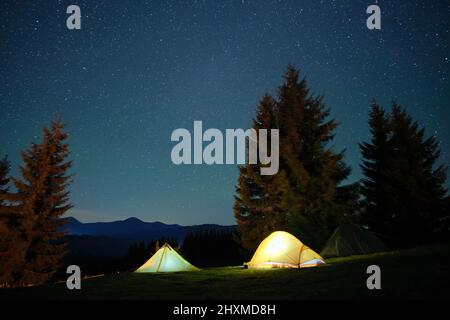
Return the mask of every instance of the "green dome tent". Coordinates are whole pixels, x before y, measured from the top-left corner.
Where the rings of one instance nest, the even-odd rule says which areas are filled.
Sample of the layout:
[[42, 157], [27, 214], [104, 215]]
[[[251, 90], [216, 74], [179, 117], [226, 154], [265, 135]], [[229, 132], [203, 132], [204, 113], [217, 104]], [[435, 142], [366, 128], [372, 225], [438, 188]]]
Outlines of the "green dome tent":
[[321, 256], [325, 258], [365, 254], [384, 251], [387, 249], [386, 245], [372, 232], [360, 226], [353, 224], [341, 224], [334, 232], [329, 239], [320, 253]]

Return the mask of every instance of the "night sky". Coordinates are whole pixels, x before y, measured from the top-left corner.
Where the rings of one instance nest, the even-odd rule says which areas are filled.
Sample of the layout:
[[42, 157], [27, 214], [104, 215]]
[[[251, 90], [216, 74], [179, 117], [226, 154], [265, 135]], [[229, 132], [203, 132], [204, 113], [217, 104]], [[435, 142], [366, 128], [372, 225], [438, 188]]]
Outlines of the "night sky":
[[[427, 134], [436, 134], [441, 144], [443, 163], [450, 164], [450, 51], [450, 5], [448, 1], [378, 1], [381, 9], [381, 30], [368, 30], [366, 26], [366, 8], [377, 1], [249, 1], [18, 1], [7, 1], [0, 3], [0, 133], [1, 137], [0, 154], [8, 154], [13, 164], [13, 174], [18, 174], [19, 151], [40, 138], [40, 129], [56, 116], [62, 116], [69, 132], [75, 176], [71, 189], [71, 199], [75, 207], [70, 214], [84, 221], [109, 221], [135, 216], [143, 220], [190, 225], [204, 223], [234, 224], [232, 208], [237, 169], [235, 165], [173, 165], [169, 154], [175, 143], [169, 140], [173, 129], [184, 127], [192, 131], [194, 120], [203, 120], [203, 128], [249, 128], [259, 98], [267, 91], [273, 93], [282, 80], [282, 74], [290, 62], [305, 74], [314, 93], [324, 94], [326, 103], [340, 123], [334, 143], [337, 150], [347, 149], [346, 160], [353, 168], [349, 183], [361, 177], [358, 143], [369, 138], [367, 119], [370, 102], [374, 98], [386, 108], [394, 97], [427, 129]], [[66, 7], [75, 3], [81, 7], [81, 30], [67, 30], [66, 25]]]

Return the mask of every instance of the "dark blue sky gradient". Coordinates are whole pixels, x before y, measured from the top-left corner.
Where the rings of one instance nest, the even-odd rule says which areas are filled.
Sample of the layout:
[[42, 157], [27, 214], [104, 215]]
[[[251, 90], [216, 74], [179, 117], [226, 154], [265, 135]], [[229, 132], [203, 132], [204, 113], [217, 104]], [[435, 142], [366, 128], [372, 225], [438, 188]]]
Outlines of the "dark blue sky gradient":
[[[449, 43], [450, 7], [448, 1], [378, 1], [382, 14], [382, 31], [371, 31], [366, 28], [366, 8], [377, 1], [89, 1], [0, 1], [1, 64], [0, 69], [0, 153], [7, 153], [14, 164], [14, 175], [20, 162], [19, 151], [40, 138], [40, 129], [56, 116], [61, 115], [69, 130], [75, 177], [71, 189], [74, 208], [71, 214], [83, 221], [106, 221], [135, 216], [144, 220], [184, 224], [212, 223], [233, 224], [232, 205], [237, 166], [174, 166], [170, 158], [171, 147], [170, 134], [174, 129], [184, 127], [192, 130], [193, 120], [202, 120], [204, 128], [248, 128], [258, 101], [265, 91], [274, 92], [287, 65], [293, 63], [306, 75], [313, 92], [326, 95], [324, 100], [340, 123], [334, 143], [337, 150], [347, 149], [346, 161], [354, 168], [349, 182], [360, 178], [358, 143], [368, 139], [367, 114], [372, 97], [386, 107], [394, 97], [427, 129], [427, 134], [437, 134], [443, 153], [441, 162], [450, 163], [450, 60]], [[71, 4], [80, 5], [82, 15], [82, 30], [70, 32], [66, 27], [66, 7]]]

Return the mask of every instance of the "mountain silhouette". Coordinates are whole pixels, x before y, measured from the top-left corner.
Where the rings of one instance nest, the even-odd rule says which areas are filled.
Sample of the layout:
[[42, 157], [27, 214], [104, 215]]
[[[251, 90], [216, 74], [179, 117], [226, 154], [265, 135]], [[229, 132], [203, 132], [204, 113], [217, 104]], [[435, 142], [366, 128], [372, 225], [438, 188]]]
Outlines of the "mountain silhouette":
[[207, 224], [188, 226], [183, 226], [176, 224], [167, 224], [160, 222], [145, 222], [137, 218], [133, 217], [124, 220], [109, 222], [103, 222], [83, 223], [73, 217], [68, 217], [65, 224], [61, 229], [67, 233], [69, 256], [72, 261], [75, 257], [122, 258], [127, 254], [128, 249], [131, 244], [139, 242], [147, 242], [164, 238], [170, 238], [175, 239], [181, 244], [188, 233], [200, 231], [206, 231], [231, 232], [235, 230], [235, 226], [225, 226], [214, 224]]

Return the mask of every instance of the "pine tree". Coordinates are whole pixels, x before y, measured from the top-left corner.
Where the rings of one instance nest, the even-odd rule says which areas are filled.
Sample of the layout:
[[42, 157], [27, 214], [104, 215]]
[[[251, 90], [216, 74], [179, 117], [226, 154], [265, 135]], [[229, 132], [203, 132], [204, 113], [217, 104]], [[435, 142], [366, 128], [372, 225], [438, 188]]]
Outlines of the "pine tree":
[[68, 136], [61, 121], [53, 121], [50, 129], [44, 127], [43, 134], [43, 140], [41, 144], [31, 144], [30, 149], [21, 154], [24, 165], [20, 168], [23, 179], [13, 179], [17, 192], [16, 209], [22, 217], [19, 229], [27, 245], [25, 260], [20, 272], [20, 285], [43, 283], [50, 279], [57, 270], [64, 253], [64, 245], [61, 240], [64, 234], [60, 229], [64, 223], [63, 215], [72, 207], [69, 203], [69, 193], [66, 189], [70, 181], [67, 171], [71, 166], [71, 162], [66, 160], [69, 154], [68, 144], [65, 142]]
[[13, 286], [15, 283], [15, 270], [19, 269], [22, 264], [23, 258], [23, 253], [22, 244], [19, 233], [17, 231], [17, 227], [20, 217], [14, 214], [11, 203], [10, 203], [12, 195], [9, 191], [9, 185], [10, 179], [8, 175], [9, 174], [10, 164], [6, 156], [0, 162], [0, 246], [0, 287], [7, 286]]
[[374, 102], [372, 102], [369, 118], [369, 123], [372, 139], [370, 143], [365, 142], [359, 145], [363, 159], [361, 167], [365, 178], [362, 179], [361, 189], [361, 193], [364, 198], [362, 203], [365, 209], [363, 216], [362, 222], [368, 225], [375, 232], [386, 235], [391, 233], [392, 226], [389, 217], [392, 213], [389, 208], [390, 196], [386, 189], [389, 178], [388, 166], [391, 157], [390, 152], [390, 146], [391, 130], [389, 121], [389, 117], [382, 108]]
[[311, 246], [320, 247], [339, 223], [345, 217], [349, 195], [344, 195], [352, 189], [341, 185], [350, 173], [350, 169], [343, 161], [344, 152], [336, 153], [329, 145], [333, 138], [338, 124], [335, 119], [329, 119], [330, 110], [325, 107], [322, 96], [315, 97], [309, 94], [309, 90], [305, 79], [299, 80], [299, 72], [291, 65], [286, 72], [284, 84], [279, 88], [278, 96], [280, 139], [280, 167], [282, 171], [280, 175], [283, 208], [287, 215], [288, 223], [287, 228]]
[[[10, 164], [8, 159], [6, 156], [1, 160], [0, 161], [0, 195], [6, 194], [9, 190], [8, 185], [10, 180], [8, 174], [9, 174]], [[4, 200], [0, 197], [0, 205], [3, 205]]]
[[350, 169], [343, 161], [343, 152], [337, 153], [329, 145], [334, 136], [334, 132], [338, 125], [334, 119], [329, 119], [330, 110], [324, 106], [323, 97], [314, 97], [310, 95], [305, 79], [299, 81], [299, 72], [290, 65], [285, 75], [283, 85], [279, 87], [277, 101], [267, 96], [261, 101], [254, 123], [254, 128], [280, 128], [280, 168], [277, 174], [267, 178], [260, 176], [259, 165], [247, 165], [239, 167], [239, 175], [236, 191], [234, 210], [241, 243], [244, 248], [253, 250], [266, 235], [275, 230], [287, 230], [298, 236], [310, 246], [319, 247], [323, 244], [334, 229], [354, 208], [357, 196], [355, 185], [344, 186], [342, 183], [350, 173]]
[[8, 184], [10, 179], [8, 177], [10, 165], [7, 156], [0, 161], [0, 236], [0, 287], [6, 285], [12, 281], [11, 276], [11, 272], [9, 264], [10, 260], [11, 249], [12, 231], [10, 220], [9, 207], [6, 202], [6, 199], [9, 192]]
[[444, 186], [446, 179], [446, 166], [436, 164], [441, 154], [435, 136], [425, 138], [425, 129], [420, 127], [405, 110], [400, 107], [394, 102], [390, 114], [386, 115], [384, 111], [377, 106], [372, 108], [369, 123], [372, 135], [372, 143], [363, 143], [361, 147], [363, 162], [362, 166], [365, 177], [362, 181], [366, 222], [370, 228], [389, 237], [397, 245], [424, 243], [435, 237], [438, 232], [449, 232], [445, 226], [449, 216], [445, 208], [445, 199], [447, 191]]
[[[234, 213], [238, 227], [238, 235], [240, 243], [246, 250], [250, 251], [254, 250], [261, 240], [272, 232], [280, 229], [284, 224], [283, 222], [284, 216], [281, 211], [280, 204], [280, 196], [277, 187], [276, 175], [261, 175], [260, 170], [263, 165], [259, 164], [247, 164], [239, 167], [239, 177], [237, 182], [234, 208]], [[277, 129], [276, 110], [276, 103], [271, 96], [265, 95], [261, 100], [259, 104], [252, 128], [257, 130], [262, 129], [267, 129], [269, 138], [269, 129]], [[267, 150], [271, 150], [270, 139], [268, 139]]]
[[442, 165], [437, 166], [436, 162], [439, 158], [440, 152], [435, 136], [425, 137], [425, 129], [419, 126], [403, 108], [399, 107], [394, 101], [391, 112], [392, 135], [391, 140], [392, 153], [389, 172], [391, 182], [389, 191], [392, 196], [392, 216], [393, 234], [402, 242], [410, 243], [427, 241], [439, 228], [445, 213], [443, 211], [444, 201], [447, 191], [444, 186], [446, 179], [446, 167]]

